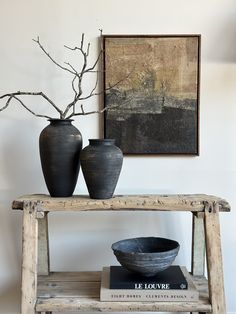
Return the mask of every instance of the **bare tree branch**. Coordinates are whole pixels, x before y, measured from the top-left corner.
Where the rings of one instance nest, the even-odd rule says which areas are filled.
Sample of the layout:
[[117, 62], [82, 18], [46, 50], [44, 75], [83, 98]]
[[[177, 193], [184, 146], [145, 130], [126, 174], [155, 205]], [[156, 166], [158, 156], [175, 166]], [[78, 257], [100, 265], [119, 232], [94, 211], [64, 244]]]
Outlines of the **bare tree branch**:
[[82, 33], [81, 44], [80, 48], [81, 48], [82, 51], [83, 49], [84, 37], [84, 33]]
[[87, 68], [85, 72], [91, 72], [93, 69], [94, 71], [94, 69], [97, 65], [100, 59], [102, 54], [102, 50], [100, 50], [99, 54], [93, 65], [89, 68]]
[[73, 80], [72, 81], [72, 88], [75, 94], [74, 98], [78, 97], [77, 96], [77, 91], [76, 91], [74, 83], [77, 77], [78, 76], [74, 76]]
[[22, 100], [17, 97], [13, 94], [8, 98], [6, 105], [0, 109], [0, 111], [1, 111], [7, 108], [9, 105], [12, 99], [14, 99], [18, 101], [25, 109], [35, 116], [40, 117], [51, 119], [52, 119], [52, 117], [45, 115], [37, 114], [34, 112], [24, 104]]
[[122, 103], [122, 105], [120, 104], [115, 104], [104, 107], [103, 109], [90, 111], [86, 112], [85, 113], [84, 108], [82, 104], [80, 105], [81, 111], [82, 112], [75, 112], [68, 116], [68, 119], [72, 118], [73, 116], [77, 116], [88, 115], [98, 113], [96, 114], [101, 114], [108, 110], [113, 109], [120, 108], [124, 106], [126, 104], [130, 102], [132, 98], [127, 98], [129, 99], [125, 99]]
[[[98, 80], [97, 79], [95, 85], [95, 86], [91, 91], [89, 95], [82, 97], [81, 98], [82, 92], [82, 91], [78, 93], [76, 98], [67, 106], [65, 111], [64, 112], [65, 117], [69, 111], [71, 107], [75, 107], [75, 106], [78, 101], [83, 101], [95, 96], [98, 96], [104, 93], [105, 92], [110, 90], [118, 85], [125, 80], [133, 73], [134, 69], [126, 76], [120, 80], [99, 92], [94, 92], [96, 89], [98, 84]], [[81, 90], [81, 85], [82, 77], [81, 80], [78, 85]], [[75, 115], [79, 115], [81, 114], [77, 114]], [[93, 112], [96, 113], [98, 112]], [[98, 79], [98, 75], [97, 78]], [[70, 116], [71, 118], [71, 115]]]
[[[76, 46], [73, 48], [66, 45], [64, 45], [64, 47], [72, 51], [73, 51], [77, 50], [81, 52], [84, 58], [85, 63], [86, 62], [85, 66], [83, 65], [81, 72], [77, 74], [83, 74], [83, 72], [89, 72], [95, 68], [98, 63], [102, 53], [103, 52], [102, 49], [101, 49], [97, 58], [94, 63], [91, 67], [86, 69], [87, 63], [87, 57], [89, 56], [90, 44], [89, 42], [88, 44], [86, 53], [83, 49], [83, 45], [84, 39], [82, 39], [81, 42], [81, 47], [78, 47]], [[83, 33], [82, 36], [84, 35]]]
[[37, 114], [27, 107], [18, 97], [14, 96], [12, 97], [17, 100], [25, 109], [35, 116], [40, 117], [51, 119], [52, 119], [52, 117], [45, 115]]
[[[83, 34], [82, 35], [81, 46], [82, 47], [77, 47], [72, 48], [66, 45], [64, 45], [64, 47], [72, 51], [73, 51], [77, 50], [81, 52], [82, 55], [84, 60], [82, 68], [80, 72], [79, 74], [76, 70], [76, 74], [78, 77], [78, 95], [82, 95], [82, 86], [81, 88], [83, 74], [85, 67], [86, 69], [87, 63], [87, 56], [85, 52], [84, 52], [82, 48], [80, 48], [83, 47]], [[67, 106], [68, 110], [74, 105], [74, 99], [73, 102], [72, 102]]]
[[81, 112], [79, 112], [72, 114], [69, 116], [68, 115], [68, 119], [72, 118], [74, 116], [88, 115], [97, 113], [98, 114], [104, 113], [106, 111], [112, 108], [112, 109], [120, 107], [120, 105], [109, 106], [108, 108], [108, 106], [103, 108], [104, 109], [99, 110], [89, 111], [90, 112], [85, 112], [83, 108], [83, 105], [81, 105]]
[[91, 43], [88, 43], [86, 55], [87, 55], [87, 58], [89, 56], [90, 44]]
[[45, 49], [40, 42], [39, 37], [37, 37], [37, 40], [35, 39], [32, 40], [35, 41], [43, 52], [44, 52], [51, 61], [60, 68], [64, 70], [69, 72], [70, 73], [74, 75], [76, 74], [75, 72], [71, 70], [66, 67], [64, 67], [57, 62], [56, 60], [51, 57], [51, 56]]
[[74, 72], [76, 76], [79, 76], [79, 74], [75, 68], [68, 62], [63, 62], [70, 67]]
[[[84, 38], [84, 34], [82, 34], [81, 43], [80, 47], [74, 46], [76, 47], [72, 48], [66, 45], [64, 45], [64, 47], [72, 51], [74, 51], [76, 50], [80, 51], [83, 57], [83, 65], [81, 70], [79, 74], [76, 70], [76, 73], [79, 79], [78, 80], [78, 96], [81, 96], [82, 94], [82, 85], [81, 87], [82, 82], [82, 78], [85, 72], [87, 65], [87, 59], [89, 51], [90, 43], [88, 45], [87, 52], [83, 50]], [[67, 107], [67, 112], [74, 104], [74, 102], [71, 102]]]
[[115, 87], [125, 80], [130, 76], [132, 72], [130, 72], [127, 76], [121, 79], [115, 83], [111, 85], [103, 90], [99, 92], [94, 93], [94, 88], [90, 93], [90, 94], [84, 97], [79, 98], [79, 101], [82, 101], [94, 96], [97, 96], [102, 94], [106, 91], [108, 91]]
[[83, 104], [81, 104], [81, 111], [84, 115], [85, 112], [84, 111]]
[[7, 101], [5, 105], [5, 107], [4, 105], [1, 109], [0, 107], [0, 112], [6, 109], [9, 105], [11, 100], [12, 100], [13, 96], [10, 96]]
[[[65, 45], [65, 49], [66, 48], [72, 51], [79, 51], [82, 57], [82, 66], [79, 72], [72, 64], [68, 62], [64, 62], [65, 66], [56, 61], [43, 46], [40, 41], [39, 36], [37, 39], [33, 39], [46, 56], [57, 66], [61, 69], [68, 72], [74, 76], [71, 82], [71, 86], [74, 94], [73, 100], [67, 105], [65, 109], [61, 110], [47, 95], [42, 92], [23, 92], [19, 91], [12, 93], [10, 93], [0, 96], [0, 100], [1, 99], [7, 98], [6, 104], [0, 109], [1, 112], [6, 109], [9, 105], [13, 99], [19, 103], [28, 111], [35, 116], [39, 117], [52, 118], [46, 115], [37, 114], [25, 105], [21, 98], [16, 96], [40, 96], [46, 100], [59, 114], [61, 119], [67, 119], [79, 115], [87, 115], [95, 113], [102, 113], [111, 107], [110, 106], [100, 110], [85, 112], [83, 105], [84, 104], [80, 104], [81, 112], [76, 112], [76, 105], [80, 102], [88, 99], [94, 96], [100, 95], [110, 90], [118, 85], [130, 76], [131, 72], [128, 75], [101, 91], [97, 91], [98, 87], [99, 78], [99, 74], [103, 72], [99, 67], [99, 63], [103, 55], [103, 48], [101, 43], [101, 48], [99, 52], [98, 56], [91, 66], [88, 66], [88, 59], [91, 46], [89, 42], [85, 48], [84, 41], [84, 34], [82, 34], [81, 39], [80, 46], [76, 46], [73, 48]], [[96, 73], [96, 80], [93, 87], [87, 95], [83, 95], [83, 88], [82, 84], [84, 80], [85, 75], [90, 73]], [[100, 38], [102, 44], [102, 32], [100, 28]], [[121, 106], [116, 104], [115, 107]], [[72, 108], [72, 113], [70, 111]], [[163, 85], [162, 88], [164, 90]]]
[[[5, 97], [13, 98], [17, 99], [19, 101], [15, 96], [27, 95], [30, 96], [40, 96], [44, 98], [46, 100], [53, 106], [55, 110], [59, 112], [60, 116], [64, 115], [63, 114], [63, 111], [58, 108], [51, 99], [49, 99], [47, 95], [46, 95], [42, 92], [25, 92], [17, 91], [19, 92], [10, 93], [0, 96], [0, 99], [7, 98]], [[9, 104], [8, 101], [5, 106], [0, 109], [0, 111], [4, 110]]]
[[91, 91], [91, 94], [93, 94], [93, 92], [97, 89], [99, 77], [98, 78], [98, 73], [97, 71], [96, 80], [94, 87]]
[[64, 47], [72, 51], [78, 50], [81, 51], [82, 49], [81, 48], [76, 46], [73, 48], [66, 45], [64, 45]]

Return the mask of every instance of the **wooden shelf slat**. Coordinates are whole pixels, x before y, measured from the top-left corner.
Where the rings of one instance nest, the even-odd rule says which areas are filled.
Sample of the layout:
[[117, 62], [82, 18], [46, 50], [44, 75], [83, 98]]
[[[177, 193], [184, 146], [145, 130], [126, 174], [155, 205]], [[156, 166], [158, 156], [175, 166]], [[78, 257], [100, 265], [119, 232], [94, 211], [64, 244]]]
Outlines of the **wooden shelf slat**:
[[200, 294], [199, 301], [197, 302], [100, 302], [99, 298], [100, 290], [100, 282], [101, 272], [81, 272], [65, 273], [55, 272], [47, 276], [38, 276], [38, 293], [36, 306], [36, 310], [40, 312], [47, 311], [95, 311], [110, 312], [114, 311], [118, 312], [127, 311], [152, 311], [185, 312], [211, 312], [211, 306], [209, 302], [208, 289], [207, 281], [203, 276], [193, 277], [194, 282]]
[[62, 282], [66, 281], [67, 282], [97, 282], [101, 283], [101, 271], [80, 271], [78, 272], [52, 272], [51, 271], [49, 275], [38, 276], [38, 282], [44, 282], [42, 283], [50, 282], [50, 283], [55, 281]]
[[77, 195], [65, 198], [53, 198], [47, 195], [36, 195], [25, 195], [15, 200], [12, 205], [12, 208], [18, 210], [22, 210], [25, 203], [35, 203], [37, 207], [37, 210], [44, 211], [85, 211], [92, 210], [96, 211], [113, 210], [117, 211], [122, 210], [140, 210], [144, 211], [148, 210], [159, 211], [185, 211], [198, 212], [204, 210], [206, 202], [213, 203], [218, 202], [220, 211], [230, 211], [230, 204], [225, 200], [215, 196], [201, 194], [155, 195], [118, 195], [106, 200], [95, 200], [83, 195]]

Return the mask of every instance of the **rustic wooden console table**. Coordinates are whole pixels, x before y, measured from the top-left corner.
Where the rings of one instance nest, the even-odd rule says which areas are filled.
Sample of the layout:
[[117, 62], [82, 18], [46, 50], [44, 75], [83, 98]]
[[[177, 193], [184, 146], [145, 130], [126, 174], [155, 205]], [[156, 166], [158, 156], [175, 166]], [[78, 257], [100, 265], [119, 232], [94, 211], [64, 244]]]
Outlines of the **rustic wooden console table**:
[[[226, 314], [224, 288], [219, 219], [219, 211], [230, 212], [230, 206], [226, 201], [217, 197], [206, 195], [144, 195], [116, 196], [107, 200], [93, 200], [85, 196], [75, 196], [67, 198], [52, 198], [46, 195], [27, 195], [16, 199], [11, 207], [16, 210], [23, 210], [23, 249], [22, 272], [22, 301], [21, 314], [45, 313], [49, 314], [53, 311], [90, 311], [119, 312], [123, 311], [144, 312], [150, 311], [155, 312], [184, 312]], [[192, 241], [192, 271], [193, 279], [200, 293], [199, 301], [194, 303], [186, 302], [100, 302], [99, 298], [100, 280], [100, 272], [50, 272], [49, 263], [48, 229], [47, 218], [48, 212], [63, 211], [92, 211], [120, 211], [124, 210], [161, 211], [181, 211], [192, 212], [193, 216]], [[204, 269], [205, 251], [206, 255], [208, 274], [208, 281], [204, 276]]]

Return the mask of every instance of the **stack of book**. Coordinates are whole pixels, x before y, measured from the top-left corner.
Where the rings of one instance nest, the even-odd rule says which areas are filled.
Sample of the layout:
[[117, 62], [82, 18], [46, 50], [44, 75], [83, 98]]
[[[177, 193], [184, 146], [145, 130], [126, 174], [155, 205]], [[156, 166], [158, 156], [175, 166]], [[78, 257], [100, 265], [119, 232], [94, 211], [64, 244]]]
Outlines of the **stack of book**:
[[104, 267], [102, 273], [100, 296], [100, 301], [160, 301], [164, 302], [168, 301], [179, 302], [196, 302], [199, 298], [199, 293], [196, 288], [189, 273], [185, 267], [176, 266], [172, 266], [152, 277], [144, 277], [130, 272], [121, 266], [111, 266], [109, 267]]

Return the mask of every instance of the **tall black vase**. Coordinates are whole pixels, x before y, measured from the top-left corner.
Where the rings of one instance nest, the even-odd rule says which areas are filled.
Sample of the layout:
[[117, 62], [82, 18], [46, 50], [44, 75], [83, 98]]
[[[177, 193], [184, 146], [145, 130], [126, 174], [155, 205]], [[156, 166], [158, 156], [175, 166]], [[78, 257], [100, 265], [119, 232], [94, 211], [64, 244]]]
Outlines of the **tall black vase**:
[[87, 187], [89, 192], [90, 198], [97, 199], [107, 199], [112, 197], [119, 177], [123, 161], [123, 155], [121, 150], [114, 144], [116, 140], [110, 139], [89, 139], [89, 145], [82, 150], [80, 156], [81, 166]]
[[72, 120], [66, 119], [49, 119], [50, 123], [46, 128], [44, 128], [40, 135], [39, 141], [40, 155], [42, 168], [46, 184], [49, 192], [52, 197], [68, 197], [72, 195], [74, 191], [77, 182], [80, 165], [79, 159], [82, 146], [82, 136], [78, 129], [71, 124]]

